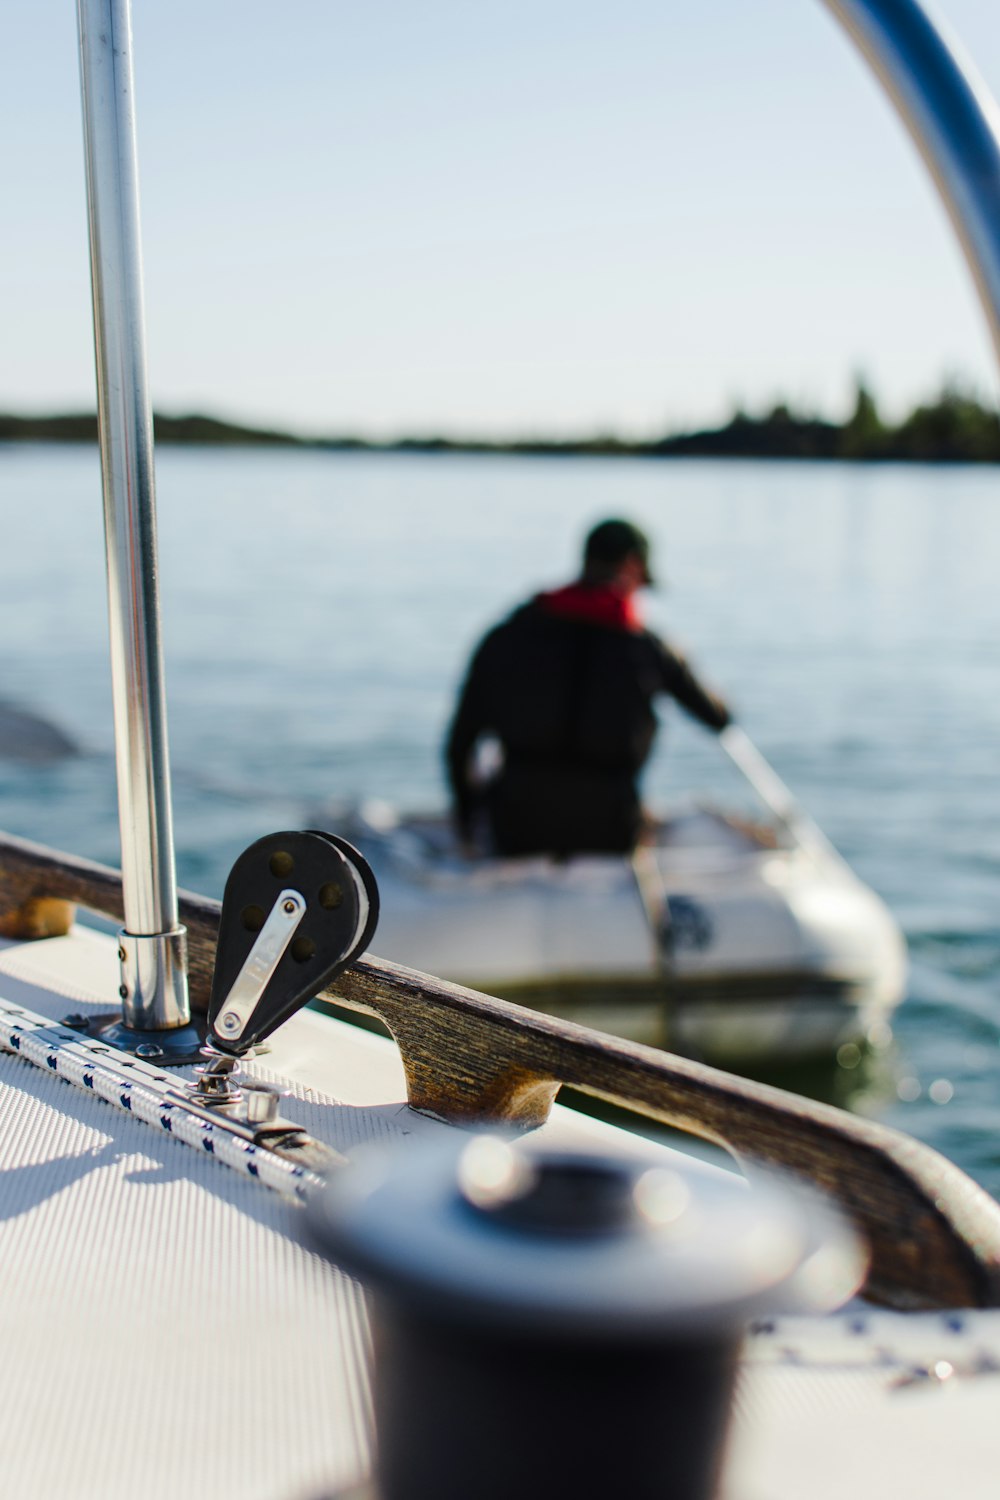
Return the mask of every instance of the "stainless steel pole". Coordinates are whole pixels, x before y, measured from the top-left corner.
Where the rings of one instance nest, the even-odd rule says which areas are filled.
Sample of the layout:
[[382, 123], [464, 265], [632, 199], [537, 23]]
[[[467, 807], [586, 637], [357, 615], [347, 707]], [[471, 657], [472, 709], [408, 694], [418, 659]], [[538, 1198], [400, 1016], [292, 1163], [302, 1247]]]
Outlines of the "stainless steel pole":
[[1000, 109], [970, 63], [917, 0], [824, 0], [828, 8], [849, 33], [881, 81], [930, 170], [965, 253], [982, 302], [998, 359], [1000, 355]]
[[142, 1031], [178, 1028], [189, 1022], [184, 933], [178, 922], [158, 595], [152, 421], [147, 385], [129, 0], [78, 0], [78, 12], [106, 551], [125, 925], [121, 936], [123, 1023]]

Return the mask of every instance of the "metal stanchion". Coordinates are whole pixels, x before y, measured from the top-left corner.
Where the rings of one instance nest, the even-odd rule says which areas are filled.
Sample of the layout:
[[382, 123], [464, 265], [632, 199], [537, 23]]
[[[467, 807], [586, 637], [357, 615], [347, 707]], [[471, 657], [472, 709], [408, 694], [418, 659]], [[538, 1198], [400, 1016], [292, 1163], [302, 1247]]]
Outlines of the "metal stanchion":
[[78, 0], [78, 14], [108, 586], [110, 637], [125, 923], [120, 939], [122, 1020], [116, 1040], [125, 1046], [137, 1036], [147, 1056], [189, 1052], [198, 1045], [190, 1024], [184, 931], [178, 920], [158, 594], [152, 418], [147, 385], [129, 0]]

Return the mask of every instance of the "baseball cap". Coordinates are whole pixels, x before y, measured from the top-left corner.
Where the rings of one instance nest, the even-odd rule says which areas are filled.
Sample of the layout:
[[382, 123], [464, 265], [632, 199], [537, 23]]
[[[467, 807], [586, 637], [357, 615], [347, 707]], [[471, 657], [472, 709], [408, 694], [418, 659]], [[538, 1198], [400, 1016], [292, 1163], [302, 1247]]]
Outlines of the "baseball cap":
[[647, 536], [633, 523], [621, 518], [610, 518], [596, 525], [586, 537], [583, 562], [616, 565], [632, 554], [638, 556], [644, 567], [646, 585], [653, 584], [649, 563], [651, 548]]

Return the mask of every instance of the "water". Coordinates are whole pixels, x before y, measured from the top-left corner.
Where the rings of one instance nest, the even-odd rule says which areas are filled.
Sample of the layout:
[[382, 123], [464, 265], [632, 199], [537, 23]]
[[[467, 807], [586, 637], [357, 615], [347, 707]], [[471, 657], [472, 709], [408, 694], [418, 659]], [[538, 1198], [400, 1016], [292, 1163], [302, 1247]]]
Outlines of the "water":
[[[635, 517], [651, 534], [665, 588], [647, 598], [650, 622], [679, 641], [736, 708], [745, 728], [864, 879], [886, 899], [904, 928], [914, 962], [909, 997], [899, 1013], [893, 1058], [855, 1091], [854, 1105], [931, 1142], [1000, 1196], [1000, 801], [996, 760], [1000, 736], [1000, 475], [987, 470], [273, 453], [163, 450], [158, 459], [162, 586], [180, 883], [218, 896], [230, 861], [253, 838], [280, 826], [301, 826], [310, 809], [332, 798], [382, 797], [408, 808], [445, 805], [439, 743], [470, 645], [508, 606], [573, 572], [579, 538], [594, 520], [616, 511]], [[118, 863], [97, 453], [92, 448], [0, 447], [0, 478], [8, 527], [0, 560], [0, 693], [52, 718], [87, 748], [83, 758], [37, 769], [0, 761], [0, 828], [107, 862]], [[710, 740], [669, 711], [666, 742], [645, 783], [653, 801], [682, 783], [711, 785], [728, 773]]]

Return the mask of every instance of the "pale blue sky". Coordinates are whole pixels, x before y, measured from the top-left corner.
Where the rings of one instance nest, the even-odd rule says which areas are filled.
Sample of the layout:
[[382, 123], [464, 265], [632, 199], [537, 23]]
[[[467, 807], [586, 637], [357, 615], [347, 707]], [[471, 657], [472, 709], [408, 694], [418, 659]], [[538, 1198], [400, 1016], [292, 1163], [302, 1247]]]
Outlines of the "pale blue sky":
[[[922, 167], [866, 68], [818, 0], [508, 0], [504, 5], [386, 0], [348, 6], [336, 0], [133, 0], [151, 392], [162, 410], [201, 410], [313, 432], [654, 432], [723, 419], [737, 400], [756, 410], [779, 397], [841, 415], [856, 371], [865, 370], [888, 410], [896, 413], [957, 373], [995, 394], [993, 359], [967, 274]], [[74, 7], [69, 0], [34, 0], [6, 13], [0, 91], [5, 166], [0, 260], [4, 290], [0, 408], [35, 412], [94, 404]], [[1000, 7], [991, 0], [940, 0], [936, 7], [1000, 95]]]

